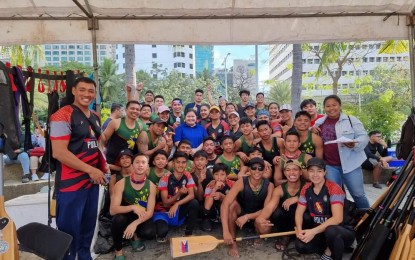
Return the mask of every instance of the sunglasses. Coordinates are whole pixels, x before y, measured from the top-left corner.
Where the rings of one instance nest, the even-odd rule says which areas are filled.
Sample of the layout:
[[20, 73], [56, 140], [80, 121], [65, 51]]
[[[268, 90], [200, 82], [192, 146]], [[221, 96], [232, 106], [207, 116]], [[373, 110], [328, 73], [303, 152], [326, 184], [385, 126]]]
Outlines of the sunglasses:
[[253, 170], [263, 171], [264, 169], [264, 167], [262, 166], [250, 166], [250, 169]]

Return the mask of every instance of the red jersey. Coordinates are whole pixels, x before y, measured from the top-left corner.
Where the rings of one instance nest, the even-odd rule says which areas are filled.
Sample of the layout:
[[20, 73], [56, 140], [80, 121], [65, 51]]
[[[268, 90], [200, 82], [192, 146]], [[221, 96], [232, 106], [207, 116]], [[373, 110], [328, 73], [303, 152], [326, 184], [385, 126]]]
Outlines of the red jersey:
[[[72, 105], [67, 105], [60, 109], [51, 116], [50, 123], [51, 127], [50, 140], [69, 140], [68, 150], [83, 162], [97, 168], [98, 160], [98, 143], [94, 132], [92, 129], [90, 124], [80, 110], [72, 108]], [[92, 185], [89, 175], [86, 173], [72, 168], [62, 163], [58, 162], [56, 172], [56, 188], [61, 192], [69, 192], [84, 189], [89, 189]], [[100, 126], [99, 116], [92, 112], [90, 118], [92, 122], [98, 126]]]

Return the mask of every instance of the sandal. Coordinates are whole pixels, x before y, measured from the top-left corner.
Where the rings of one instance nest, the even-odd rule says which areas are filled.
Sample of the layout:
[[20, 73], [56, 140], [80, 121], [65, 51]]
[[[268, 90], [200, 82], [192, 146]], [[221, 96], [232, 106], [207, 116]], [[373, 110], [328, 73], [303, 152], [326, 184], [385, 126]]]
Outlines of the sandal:
[[141, 252], [145, 250], [145, 244], [140, 240], [134, 240], [136, 241], [132, 241], [131, 244], [132, 248], [132, 252]]
[[165, 243], [167, 240], [167, 238], [165, 237], [157, 237], [156, 240], [158, 243]]
[[288, 236], [284, 236], [277, 238], [277, 239], [275, 243], [275, 246], [274, 246], [278, 253], [279, 252], [284, 252], [287, 247], [290, 241], [290, 237]]

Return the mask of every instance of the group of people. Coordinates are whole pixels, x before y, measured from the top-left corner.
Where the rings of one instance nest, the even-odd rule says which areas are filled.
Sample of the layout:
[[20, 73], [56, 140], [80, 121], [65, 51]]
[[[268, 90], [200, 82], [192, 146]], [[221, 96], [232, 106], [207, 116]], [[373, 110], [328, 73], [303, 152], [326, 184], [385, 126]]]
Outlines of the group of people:
[[[296, 249], [302, 253], [320, 253], [324, 259], [341, 259], [344, 249], [352, 244], [354, 237], [353, 229], [343, 222], [344, 186], [348, 189], [358, 208], [370, 208], [363, 186], [362, 165], [366, 159], [365, 151], [369, 138], [361, 122], [356, 118], [342, 113], [340, 97], [333, 95], [327, 96], [323, 103], [325, 115], [318, 114], [315, 100], [307, 99], [301, 103], [301, 111], [293, 115], [290, 104], [264, 103], [264, 93], [256, 93], [256, 104], [249, 102], [250, 91], [241, 90], [239, 104], [228, 103], [222, 96], [214, 103], [211, 87], [207, 87], [209, 104], [203, 103], [204, 90], [196, 89], [193, 103], [184, 105], [179, 97], [173, 99], [168, 107], [162, 95], [154, 95], [150, 89], [145, 92], [143, 102], [139, 101], [144, 85], [139, 83], [133, 96], [131, 86], [127, 86], [128, 101], [125, 106], [114, 104], [111, 109], [111, 115], [101, 130], [98, 115], [87, 108], [96, 96], [95, 82], [87, 78], [79, 78], [73, 87], [74, 103], [58, 110], [51, 118], [51, 138], [53, 155], [59, 162], [56, 173], [57, 225], [59, 229], [72, 235], [73, 241], [66, 259], [90, 259], [89, 250], [97, 216], [98, 184], [109, 185], [110, 203], [109, 211], [112, 216], [112, 231], [115, 249], [115, 259], [124, 259], [123, 241], [130, 240], [134, 252], [145, 250], [144, 239], [155, 239], [159, 242], [165, 242], [170, 227], [185, 225], [184, 236], [191, 236], [198, 226], [207, 233], [212, 230], [212, 221], [221, 221], [224, 241], [229, 245], [228, 255], [236, 257], [240, 254], [234, 241], [236, 228], [250, 226], [259, 234], [269, 233], [273, 227], [280, 231], [296, 230]], [[291, 237], [280, 237], [274, 247], [280, 251], [284, 251]], [[342, 136], [354, 140], [343, 144], [335, 141]], [[100, 149], [104, 151], [108, 168], [103, 164]], [[105, 174], [108, 170], [112, 174], [108, 181]]]

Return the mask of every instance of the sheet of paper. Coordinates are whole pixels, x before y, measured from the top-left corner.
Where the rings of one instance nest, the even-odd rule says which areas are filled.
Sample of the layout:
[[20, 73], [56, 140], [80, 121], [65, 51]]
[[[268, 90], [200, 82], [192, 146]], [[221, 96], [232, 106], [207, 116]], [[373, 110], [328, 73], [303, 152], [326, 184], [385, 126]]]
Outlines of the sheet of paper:
[[343, 136], [341, 137], [336, 140], [328, 141], [323, 144], [328, 144], [343, 143], [358, 143], [357, 141]]

